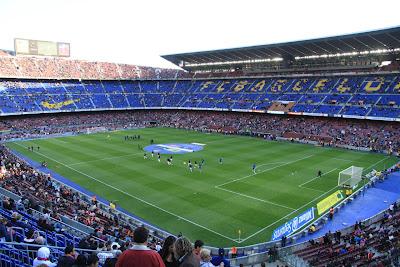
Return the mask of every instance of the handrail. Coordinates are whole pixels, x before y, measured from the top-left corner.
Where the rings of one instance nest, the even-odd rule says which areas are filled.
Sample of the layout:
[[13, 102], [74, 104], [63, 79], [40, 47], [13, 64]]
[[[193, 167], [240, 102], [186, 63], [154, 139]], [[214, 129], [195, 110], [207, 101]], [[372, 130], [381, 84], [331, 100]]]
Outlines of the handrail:
[[[19, 246], [25, 246], [35, 248], [35, 249], [31, 251], [38, 251], [36, 250], [42, 247], [46, 247], [50, 249], [56, 249], [64, 251], [65, 247], [61, 247], [48, 245], [43, 245], [33, 244], [21, 242], [1, 242], [0, 240], [0, 245]], [[95, 250], [76, 248], [74, 248], [74, 250], [79, 252], [80, 251], [85, 252], [95, 253], [99, 252]]]

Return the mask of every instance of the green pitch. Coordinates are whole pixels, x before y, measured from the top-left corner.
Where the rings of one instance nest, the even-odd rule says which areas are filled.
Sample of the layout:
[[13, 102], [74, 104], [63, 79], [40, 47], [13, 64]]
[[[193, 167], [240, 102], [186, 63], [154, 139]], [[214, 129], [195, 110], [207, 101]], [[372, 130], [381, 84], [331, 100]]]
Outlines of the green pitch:
[[[338, 172], [352, 165], [363, 167], [368, 170], [388, 167], [396, 162], [396, 158], [379, 154], [359, 152], [283, 142], [267, 141], [255, 138], [239, 136], [227, 136], [219, 134], [207, 134], [185, 130], [165, 128], [149, 128], [143, 129], [10, 143], [6, 145], [39, 162], [47, 160], [49, 168], [100, 196], [110, 200], [116, 200], [118, 205], [151, 223], [174, 234], [181, 232], [192, 240], [201, 239], [211, 246], [242, 246], [268, 241], [274, 229], [286, 221], [310, 207], [337, 189]], [[202, 151], [173, 156], [173, 166], [168, 166], [163, 155], [160, 163], [147, 152], [149, 159], [143, 159], [144, 152], [138, 149], [138, 143], [143, 147], [148, 146], [152, 138], [157, 144], [176, 143], [201, 143], [206, 145]], [[197, 168], [191, 173], [185, 163], [190, 159], [192, 162], [204, 159], [205, 163], [201, 171]], [[141, 141], [124, 141], [124, 136], [141, 134]], [[28, 151], [27, 146], [40, 146], [40, 151]], [[252, 171], [253, 162], [257, 164], [256, 175]], [[323, 177], [316, 178], [318, 169], [322, 171]], [[223, 164], [219, 164], [219, 157], [223, 157]], [[239, 241], [239, 229], [241, 234]]]

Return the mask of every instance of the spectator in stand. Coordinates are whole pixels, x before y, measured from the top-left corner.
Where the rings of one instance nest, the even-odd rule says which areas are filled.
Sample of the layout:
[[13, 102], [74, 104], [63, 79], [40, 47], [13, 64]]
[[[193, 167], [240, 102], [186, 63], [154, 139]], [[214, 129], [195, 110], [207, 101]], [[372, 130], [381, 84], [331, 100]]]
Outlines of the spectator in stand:
[[177, 239], [173, 236], [168, 236], [164, 241], [162, 249], [159, 252], [160, 255], [166, 267], [178, 267], [178, 263], [176, 257], [175, 259], [174, 250], [174, 243], [176, 240]]
[[92, 254], [88, 256], [87, 261], [87, 267], [98, 267], [99, 263], [99, 258], [94, 254]]
[[26, 234], [24, 239], [23, 240], [24, 243], [31, 244], [35, 244], [35, 234], [33, 230], [31, 228]]
[[147, 246], [148, 242], [149, 232], [145, 227], [139, 227], [134, 230], [133, 236], [133, 240], [134, 244], [131, 248], [126, 250], [120, 255], [116, 264], [117, 267], [165, 267], [165, 266], [160, 256], [156, 251], [150, 250]]
[[116, 266], [116, 264], [118, 260], [119, 256], [123, 253], [119, 250], [117, 250], [116, 252], [115, 250], [114, 256], [110, 258], [108, 258], [106, 259], [104, 264], [101, 266], [106, 267], [112, 267]]
[[236, 246], [233, 246], [231, 249], [231, 254], [232, 258], [236, 258], [237, 257], [237, 253], [238, 251]]
[[7, 219], [3, 218], [1, 218], [0, 221], [0, 242], [6, 242], [7, 238], [7, 228], [6, 226], [8, 222], [7, 223]]
[[87, 259], [85, 255], [78, 255], [73, 266], [74, 267], [86, 267], [87, 265]]
[[194, 255], [198, 258], [199, 262], [201, 260], [200, 253], [200, 252], [202, 249], [204, 245], [204, 242], [201, 240], [196, 240], [194, 244], [194, 252], [193, 250]]
[[40, 247], [37, 253], [37, 257], [34, 259], [33, 263], [33, 267], [38, 267], [36, 266], [44, 265], [48, 267], [53, 267], [57, 266], [57, 264], [50, 261], [50, 252], [49, 248], [45, 247]]
[[174, 248], [175, 256], [178, 261], [179, 265], [177, 266], [182, 267], [198, 267], [200, 266], [200, 262], [193, 252], [193, 247], [191, 243], [186, 237], [182, 236], [177, 239], [174, 244]]
[[200, 267], [215, 267], [211, 262], [211, 257], [210, 250], [208, 249], [201, 249], [200, 256], [201, 260], [200, 263]]
[[65, 249], [64, 251], [64, 255], [59, 258], [57, 265], [57, 267], [68, 267], [72, 266], [75, 262], [75, 253], [74, 248], [72, 245], [68, 245]]
[[218, 266], [222, 263], [223, 263], [225, 267], [230, 267], [230, 263], [225, 257], [225, 252], [223, 248], [220, 248], [218, 251], [218, 256], [214, 256], [211, 261], [212, 264], [216, 266]]

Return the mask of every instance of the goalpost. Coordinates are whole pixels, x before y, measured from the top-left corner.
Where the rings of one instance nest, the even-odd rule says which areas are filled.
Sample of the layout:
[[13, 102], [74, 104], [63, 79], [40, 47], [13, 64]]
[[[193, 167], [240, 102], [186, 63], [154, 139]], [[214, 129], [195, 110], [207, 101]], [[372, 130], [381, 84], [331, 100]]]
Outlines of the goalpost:
[[352, 188], [356, 186], [362, 179], [363, 168], [361, 167], [352, 166], [344, 170], [339, 173], [338, 184], [338, 186], [344, 187], [348, 187]]

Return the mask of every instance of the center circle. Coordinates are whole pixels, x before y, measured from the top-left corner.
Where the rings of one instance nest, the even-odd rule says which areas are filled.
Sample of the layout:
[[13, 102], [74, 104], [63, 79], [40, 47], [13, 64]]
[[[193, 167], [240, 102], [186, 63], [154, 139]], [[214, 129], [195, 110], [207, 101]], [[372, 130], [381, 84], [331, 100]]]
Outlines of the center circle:
[[199, 151], [203, 149], [202, 145], [191, 143], [193, 144], [181, 143], [174, 143], [170, 144], [155, 144], [144, 147], [145, 152], [151, 152], [163, 154], [182, 154], [195, 152]]

